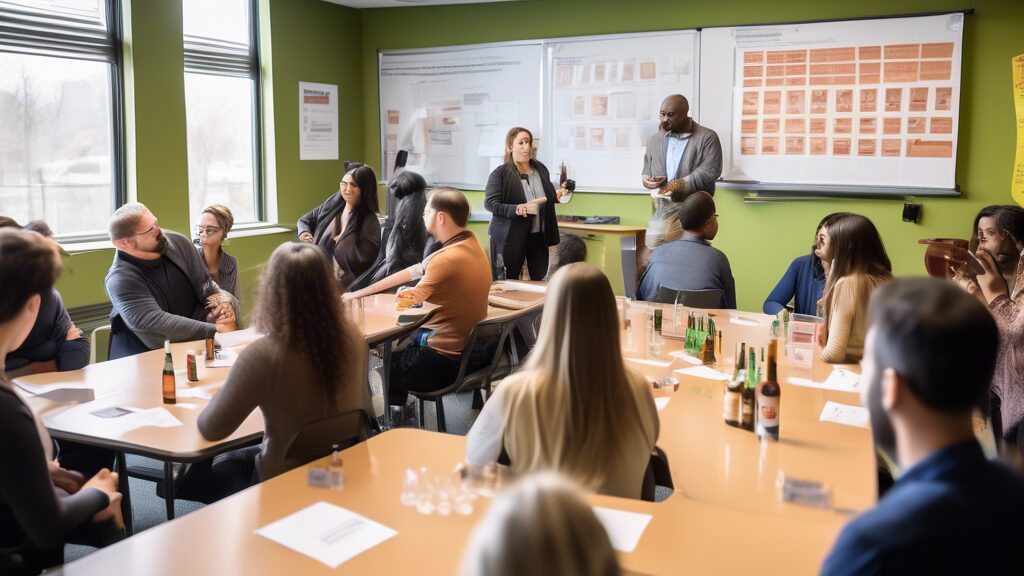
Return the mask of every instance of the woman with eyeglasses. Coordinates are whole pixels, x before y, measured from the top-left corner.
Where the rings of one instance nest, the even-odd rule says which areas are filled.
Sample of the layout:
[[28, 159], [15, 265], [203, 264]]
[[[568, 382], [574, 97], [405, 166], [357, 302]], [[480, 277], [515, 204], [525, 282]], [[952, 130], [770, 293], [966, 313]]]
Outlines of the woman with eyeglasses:
[[223, 251], [222, 245], [231, 229], [234, 222], [233, 214], [227, 206], [220, 204], [211, 204], [202, 211], [199, 222], [195, 229], [198, 248], [208, 269], [210, 276], [218, 285], [222, 289], [240, 299], [238, 280], [237, 262], [235, 258]]
[[339, 186], [339, 191], [298, 220], [298, 237], [300, 241], [318, 245], [335, 262], [335, 271], [343, 292], [355, 280], [375, 263], [381, 247], [381, 230], [378, 218], [377, 179], [372, 167], [356, 162], [345, 162], [346, 172]]

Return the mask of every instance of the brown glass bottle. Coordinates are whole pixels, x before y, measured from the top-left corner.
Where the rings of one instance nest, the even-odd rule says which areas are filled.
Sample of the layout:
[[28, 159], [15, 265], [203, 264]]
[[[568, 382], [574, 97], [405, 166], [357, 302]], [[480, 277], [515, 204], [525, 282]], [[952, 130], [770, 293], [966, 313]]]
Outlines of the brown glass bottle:
[[176, 389], [175, 378], [170, 343], [168, 339], [164, 344], [165, 354], [165, 361], [162, 376], [162, 388], [163, 402], [166, 404], [176, 404]]
[[735, 367], [733, 378], [726, 383], [723, 393], [723, 416], [726, 424], [736, 427], [740, 427], [742, 398], [743, 389], [746, 378], [745, 361], [745, 343], [738, 343], [737, 348]]
[[758, 412], [757, 423], [757, 437], [778, 441], [779, 436], [781, 388], [777, 380], [777, 340], [773, 339], [768, 346], [766, 376], [761, 386], [758, 396], [757, 408]]

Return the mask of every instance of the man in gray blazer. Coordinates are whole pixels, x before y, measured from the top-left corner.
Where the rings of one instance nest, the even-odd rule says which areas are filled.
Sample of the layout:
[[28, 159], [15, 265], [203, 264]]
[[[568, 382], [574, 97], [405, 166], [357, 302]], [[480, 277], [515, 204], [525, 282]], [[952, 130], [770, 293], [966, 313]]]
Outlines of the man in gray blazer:
[[142, 203], [129, 203], [114, 212], [109, 225], [110, 239], [117, 250], [111, 267], [105, 279], [105, 287], [112, 304], [110, 359], [115, 359], [162, 347], [164, 340], [175, 342], [206, 339], [219, 332], [236, 330], [237, 299], [213, 282], [204, 261], [186, 237], [175, 232], [161, 230], [154, 215]]
[[649, 222], [646, 238], [646, 245], [648, 252], [663, 243], [679, 239], [682, 235], [678, 217], [678, 211], [682, 201], [690, 192], [703, 191], [713, 195], [716, 181], [722, 173], [722, 149], [718, 135], [712, 130], [699, 125], [688, 116], [689, 104], [684, 96], [677, 94], [668, 97], [661, 103], [659, 131], [648, 140], [642, 174], [644, 187], [651, 191], [655, 209]]

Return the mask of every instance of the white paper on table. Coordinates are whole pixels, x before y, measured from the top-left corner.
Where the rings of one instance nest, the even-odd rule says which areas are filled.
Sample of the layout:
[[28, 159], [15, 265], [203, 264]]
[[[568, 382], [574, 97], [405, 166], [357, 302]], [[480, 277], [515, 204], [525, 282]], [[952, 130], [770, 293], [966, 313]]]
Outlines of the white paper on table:
[[671, 366], [673, 362], [671, 361], [662, 361], [646, 359], [634, 358], [628, 357], [624, 357], [625, 360], [636, 363], [651, 366], [662, 368], [667, 368]]
[[621, 552], [632, 553], [638, 544], [645, 530], [652, 518], [652, 515], [612, 509], [596, 506], [592, 506], [594, 513], [607, 532], [613, 548]]
[[13, 383], [24, 392], [30, 395], [36, 395], [60, 389], [87, 389], [91, 387], [83, 382], [60, 382], [42, 385], [32, 384], [17, 381]]
[[822, 382], [818, 382], [805, 378], [798, 378], [792, 377], [788, 379], [789, 383], [800, 386], [827, 390], [831, 390], [847, 392], [859, 392], [859, 375], [853, 372], [839, 368], [833, 368], [832, 373]]
[[511, 281], [506, 281], [501, 283], [502, 289], [506, 291], [519, 291], [539, 293], [546, 293], [546, 285], [537, 285]]
[[180, 386], [176, 388], [176, 398], [195, 398], [207, 400], [210, 400], [212, 397], [207, 391], [200, 387], [182, 387]]
[[396, 531], [344, 508], [324, 502], [318, 502], [284, 518], [256, 530], [257, 534], [310, 557], [334, 569], [346, 561], [371, 548], [397, 535]]
[[217, 353], [219, 357], [211, 360], [207, 361], [206, 366], [209, 368], [228, 367], [232, 366], [237, 358], [238, 354], [233, 348], [223, 347]]
[[688, 354], [683, 351], [678, 350], [669, 353], [668, 355], [675, 358], [680, 359], [690, 364], [698, 365], [704, 362], [700, 359]]
[[121, 416], [109, 418], [98, 416], [92, 413], [100, 409], [89, 403], [48, 416], [44, 415], [44, 421], [48, 426], [60, 429], [70, 429], [87, 428], [93, 435], [117, 437], [134, 430], [147, 427], [155, 427], [166, 428], [183, 426], [181, 422], [165, 408], [160, 407], [143, 410], [133, 408], [123, 407], [129, 412]]
[[827, 401], [820, 415], [820, 421], [841, 424], [849, 426], [864, 428], [868, 428], [869, 414], [867, 408], [838, 403], [831, 401]]
[[732, 379], [729, 375], [718, 371], [703, 365], [687, 368], [675, 370], [673, 373], [697, 377], [714, 380], [725, 381]]
[[730, 322], [734, 324], [742, 325], [747, 326], [758, 326], [762, 324], [762, 323], [752, 319], [744, 317], [737, 316], [730, 317]]
[[657, 411], [663, 410], [668, 404], [671, 399], [670, 397], [655, 397], [655, 402]]
[[255, 327], [250, 327], [245, 329], [232, 332], [216, 333], [214, 339], [223, 348], [227, 348], [247, 345], [263, 337], [264, 335], [256, 331]]

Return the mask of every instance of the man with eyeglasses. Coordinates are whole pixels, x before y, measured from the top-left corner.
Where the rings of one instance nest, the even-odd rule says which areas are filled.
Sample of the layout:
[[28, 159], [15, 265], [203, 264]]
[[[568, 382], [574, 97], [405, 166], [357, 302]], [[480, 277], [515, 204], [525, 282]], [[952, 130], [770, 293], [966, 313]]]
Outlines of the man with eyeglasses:
[[236, 330], [237, 299], [222, 290], [210, 277], [207, 267], [188, 238], [175, 232], [161, 230], [153, 213], [142, 203], [128, 203], [114, 212], [109, 223], [109, 236], [117, 250], [111, 267], [105, 279], [105, 287], [112, 304], [111, 319], [112, 330], [109, 358], [115, 359], [162, 347], [164, 340], [175, 342], [206, 339], [216, 333]]

